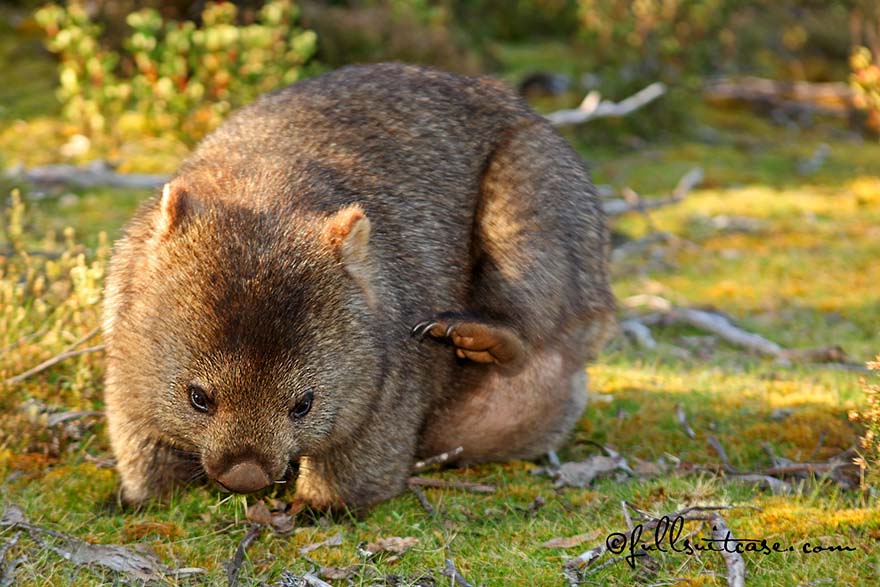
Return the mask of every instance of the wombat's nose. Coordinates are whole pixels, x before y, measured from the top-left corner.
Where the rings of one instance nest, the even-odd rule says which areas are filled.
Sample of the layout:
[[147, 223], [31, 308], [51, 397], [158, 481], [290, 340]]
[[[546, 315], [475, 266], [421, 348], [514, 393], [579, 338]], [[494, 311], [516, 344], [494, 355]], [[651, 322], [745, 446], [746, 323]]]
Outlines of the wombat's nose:
[[258, 491], [270, 485], [271, 481], [263, 469], [256, 463], [252, 461], [244, 461], [235, 464], [224, 473], [217, 478], [218, 482], [231, 491], [239, 493], [249, 493]]

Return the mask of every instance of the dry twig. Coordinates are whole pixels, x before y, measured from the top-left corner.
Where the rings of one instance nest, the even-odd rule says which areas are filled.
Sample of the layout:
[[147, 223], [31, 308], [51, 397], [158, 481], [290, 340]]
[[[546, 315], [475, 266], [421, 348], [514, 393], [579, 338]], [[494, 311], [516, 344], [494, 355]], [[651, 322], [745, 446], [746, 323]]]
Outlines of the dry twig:
[[445, 576], [450, 577], [453, 581], [456, 584], [460, 587], [475, 587], [465, 579], [457, 570], [452, 559], [445, 559], [445, 567], [442, 573]]
[[237, 587], [242, 563], [247, 549], [250, 545], [261, 533], [263, 527], [258, 524], [252, 524], [237, 546], [233, 559], [228, 563], [227, 570], [228, 587]]
[[577, 108], [556, 111], [545, 116], [553, 126], [561, 126], [579, 124], [598, 118], [609, 117], [623, 117], [659, 98], [667, 91], [666, 85], [660, 82], [655, 82], [629, 97], [617, 103], [601, 99], [600, 93], [593, 91], [588, 93]]
[[660, 314], [665, 322], [676, 322], [683, 323], [714, 334], [729, 343], [763, 355], [772, 357], [783, 363], [796, 362], [825, 362], [846, 364], [846, 353], [838, 346], [815, 349], [786, 349], [772, 341], [734, 325], [728, 317], [719, 313], [676, 306], [664, 298], [650, 295], [635, 295], [623, 300], [623, 305], [629, 308], [645, 306], [652, 311], [651, 315]]
[[7, 379], [3, 382], [8, 385], [19, 383], [32, 376], [46, 370], [59, 363], [67, 359], [72, 358], [86, 354], [104, 351], [107, 345], [101, 344], [90, 347], [64, 352], [59, 354], [20, 374]]
[[408, 486], [410, 490], [415, 496], [419, 502], [422, 507], [428, 515], [434, 515], [436, 511], [432, 504], [428, 500], [424, 492], [421, 488], [413, 484], [409, 484]]
[[407, 483], [411, 486], [418, 486], [432, 488], [438, 488], [459, 489], [479, 493], [492, 493], [496, 491], [495, 486], [490, 485], [466, 482], [460, 482], [448, 481], [430, 478], [420, 477], [410, 477]]
[[647, 210], [668, 206], [682, 201], [703, 179], [703, 170], [698, 167], [690, 170], [683, 175], [670, 196], [646, 199], [638, 198], [629, 198], [611, 199], [603, 201], [603, 209], [608, 216], [615, 216], [634, 211], [643, 212]]
[[412, 472], [416, 473], [424, 470], [432, 466], [440, 464], [444, 464], [452, 460], [463, 452], [464, 448], [460, 446], [452, 450], [416, 462], [413, 466]]
[[164, 175], [142, 174], [127, 174], [117, 173], [105, 160], [95, 160], [83, 166], [63, 164], [48, 165], [25, 169], [12, 170], [9, 175], [15, 179], [21, 179], [36, 185], [68, 185], [87, 188], [99, 186], [104, 186], [126, 188], [157, 188], [164, 184], [169, 178]]
[[683, 429], [685, 433], [690, 439], [694, 439], [696, 435], [694, 431], [688, 422], [686, 414], [681, 404], [676, 404], [675, 408], [676, 418], [678, 422]]
[[721, 516], [717, 514], [713, 514], [710, 519], [713, 526], [712, 531], [712, 536], [713, 540], [723, 542], [726, 548], [721, 549], [721, 553], [728, 571], [728, 587], [745, 587], [745, 565], [742, 555], [734, 551], [732, 552], [726, 547], [729, 542], [737, 543], [730, 530]]

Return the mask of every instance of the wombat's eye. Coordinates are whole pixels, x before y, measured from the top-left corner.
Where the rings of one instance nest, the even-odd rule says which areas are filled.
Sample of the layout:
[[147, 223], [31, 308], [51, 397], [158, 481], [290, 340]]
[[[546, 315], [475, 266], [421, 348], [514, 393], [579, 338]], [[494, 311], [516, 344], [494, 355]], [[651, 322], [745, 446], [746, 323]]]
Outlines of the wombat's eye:
[[191, 404], [197, 411], [205, 413], [209, 412], [209, 405], [210, 401], [205, 391], [199, 386], [193, 384], [188, 386], [188, 390]]
[[290, 417], [294, 419], [299, 419], [305, 416], [310, 411], [314, 395], [312, 391], [308, 391], [298, 403], [294, 407], [290, 412]]

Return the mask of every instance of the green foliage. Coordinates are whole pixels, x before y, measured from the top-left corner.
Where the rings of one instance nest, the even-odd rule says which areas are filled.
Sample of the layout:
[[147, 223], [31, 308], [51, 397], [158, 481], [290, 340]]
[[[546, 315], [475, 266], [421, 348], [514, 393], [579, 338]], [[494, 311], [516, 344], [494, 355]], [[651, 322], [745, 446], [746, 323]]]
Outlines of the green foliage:
[[672, 80], [680, 79], [687, 73], [695, 73], [705, 70], [715, 56], [723, 55], [725, 46], [734, 42], [729, 31], [722, 32], [732, 8], [738, 3], [724, 0], [579, 0], [578, 4], [581, 36], [589, 47], [597, 64], [616, 71], [630, 77]]
[[489, 39], [504, 41], [532, 41], [537, 37], [569, 37], [575, 34], [578, 28], [578, 0], [521, 0], [514, 2], [507, 0], [449, 0], [448, 4], [456, 20], [464, 29], [470, 32], [473, 39], [478, 44]]
[[[73, 229], [63, 230], [62, 240], [52, 230], [37, 238], [18, 191], [14, 189], [4, 224], [6, 238], [0, 242], [0, 344], [3, 351], [3, 361], [0, 367], [0, 381], [5, 380], [64, 350], [99, 325], [104, 276], [110, 250], [105, 233], [99, 235], [97, 249], [91, 253], [75, 241]], [[31, 414], [18, 410], [20, 398], [17, 394], [0, 393], [0, 446], [12, 446], [45, 454], [62, 450], [58, 442], [46, 443], [45, 424]], [[92, 409], [99, 394], [99, 366], [98, 360], [83, 356], [71, 377], [56, 381], [51, 401], [64, 403], [78, 409]], [[36, 447], [54, 447], [44, 450]]]
[[388, 61], [400, 61], [435, 66], [451, 71], [474, 74], [480, 70], [476, 54], [468, 49], [458, 31], [452, 14], [442, 4], [418, 0], [349, 0], [331, 5], [316, 2], [304, 5], [304, 19], [318, 34], [318, 59], [324, 64], [334, 68], [349, 64]]
[[851, 55], [850, 62], [852, 73], [850, 79], [851, 85], [856, 93], [856, 106], [867, 112], [866, 123], [866, 128], [875, 135], [880, 135], [880, 67], [871, 51], [865, 47], [860, 47]]
[[298, 9], [291, 0], [272, 0], [263, 6], [255, 23], [241, 26], [236, 25], [238, 9], [230, 2], [208, 3], [202, 14], [202, 24], [199, 28], [191, 21], [163, 20], [158, 10], [147, 8], [130, 14], [126, 21], [132, 31], [120, 53], [101, 45], [102, 27], [91, 19], [82, 3], [74, 1], [64, 8], [53, 4], [40, 9], [34, 17], [47, 34], [47, 48], [60, 56], [58, 96], [62, 103], [64, 116], [93, 138], [131, 130], [152, 135], [172, 133], [189, 142], [196, 140], [218, 125], [231, 110], [252, 100], [260, 94], [296, 80], [315, 51], [315, 33], [297, 28]]

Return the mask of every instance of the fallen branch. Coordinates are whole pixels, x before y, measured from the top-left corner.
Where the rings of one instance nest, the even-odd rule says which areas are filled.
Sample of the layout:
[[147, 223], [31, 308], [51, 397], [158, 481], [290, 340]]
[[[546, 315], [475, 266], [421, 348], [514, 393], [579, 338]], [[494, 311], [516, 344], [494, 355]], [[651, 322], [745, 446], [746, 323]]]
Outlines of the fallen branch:
[[[78, 566], [100, 566], [123, 574], [142, 582], [155, 581], [169, 575], [180, 578], [196, 574], [205, 573], [204, 569], [192, 568], [173, 569], [160, 562], [155, 556], [141, 553], [120, 545], [109, 545], [91, 544], [56, 531], [43, 528], [29, 523], [20, 507], [12, 505], [6, 507], [0, 520], [0, 526], [23, 528], [35, 542], [53, 551], [66, 560]], [[50, 537], [53, 541], [44, 539]]]
[[660, 82], [655, 82], [629, 97], [617, 103], [601, 99], [600, 93], [593, 91], [588, 93], [577, 108], [560, 110], [544, 116], [555, 126], [561, 126], [579, 124], [598, 118], [609, 117], [623, 117], [659, 98], [666, 93], [667, 89], [666, 85]]
[[33, 368], [20, 374], [7, 379], [3, 382], [8, 385], [19, 383], [32, 376], [46, 370], [59, 363], [67, 359], [91, 353], [104, 351], [107, 345], [101, 344], [91, 347], [65, 352], [55, 356], [47, 360]]
[[446, 463], [458, 456], [463, 452], [464, 448], [460, 446], [452, 450], [416, 462], [413, 466], [412, 472], [416, 473], [424, 470], [432, 466]]
[[710, 519], [712, 526], [712, 537], [715, 542], [723, 542], [725, 547], [721, 549], [721, 555], [724, 560], [728, 573], [727, 575], [729, 587], [745, 587], [745, 565], [742, 555], [727, 548], [727, 543], [736, 541], [726, 523], [721, 516], [717, 514], [713, 514]]
[[736, 474], [741, 472], [731, 465], [725, 449], [718, 439], [713, 435], [707, 435], [706, 439], [709, 445], [715, 450], [722, 462], [723, 468], [726, 472]]
[[785, 364], [793, 362], [824, 362], [840, 364], [846, 364], [847, 356], [841, 347], [835, 346], [817, 349], [787, 349], [772, 341], [734, 325], [728, 317], [718, 313], [677, 306], [662, 297], [647, 295], [636, 295], [623, 300], [623, 305], [629, 308], [647, 306], [652, 312], [661, 314], [665, 323], [683, 323], [713, 334], [731, 344], [759, 354], [771, 357]]
[[447, 481], [437, 479], [420, 477], [410, 477], [407, 483], [411, 486], [416, 486], [432, 488], [438, 488], [459, 489], [479, 493], [492, 493], [496, 491], [496, 487], [492, 485], [480, 484], [476, 483]]
[[475, 587], [465, 579], [457, 570], [452, 559], [445, 559], [445, 568], [441, 573], [445, 576], [450, 577], [453, 581], [456, 584], [460, 587]]
[[742, 103], [759, 104], [783, 108], [808, 108], [825, 114], [846, 115], [853, 107], [854, 92], [848, 84], [840, 82], [834, 83], [813, 83], [801, 81], [790, 82], [748, 76], [736, 78], [723, 78], [709, 83], [704, 87], [703, 94], [706, 100], [717, 104], [732, 103]]
[[678, 422], [681, 426], [686, 434], [690, 439], [694, 439], [696, 435], [694, 431], [688, 422], [686, 414], [681, 404], [676, 404], [675, 408], [676, 418]]
[[86, 188], [100, 186], [153, 189], [161, 186], [169, 180], [166, 175], [146, 174], [124, 174], [116, 172], [106, 161], [97, 160], [83, 166], [77, 166], [65, 164], [58, 164], [41, 166], [28, 169], [14, 169], [7, 173], [12, 179], [21, 179], [36, 185], [67, 185]]
[[233, 559], [228, 563], [227, 570], [228, 587], [236, 587], [238, 583], [241, 567], [247, 549], [250, 545], [261, 533], [263, 527], [258, 524], [252, 524], [249, 528], [245, 535], [238, 544]]
[[671, 195], [666, 197], [657, 197], [645, 199], [637, 197], [610, 199], [603, 201], [602, 206], [607, 216], [616, 216], [635, 211], [643, 212], [647, 210], [668, 206], [680, 202], [704, 179], [702, 168], [697, 167], [690, 170], [682, 176]]
[[428, 500], [424, 492], [421, 488], [413, 484], [409, 484], [409, 488], [411, 492], [415, 495], [420, 504], [427, 514], [433, 516], [436, 511], [432, 504]]
[[650, 328], [640, 321], [636, 319], [627, 319], [620, 322], [619, 326], [622, 332], [640, 347], [645, 349], [652, 350], [657, 347], [657, 343], [652, 334]]

